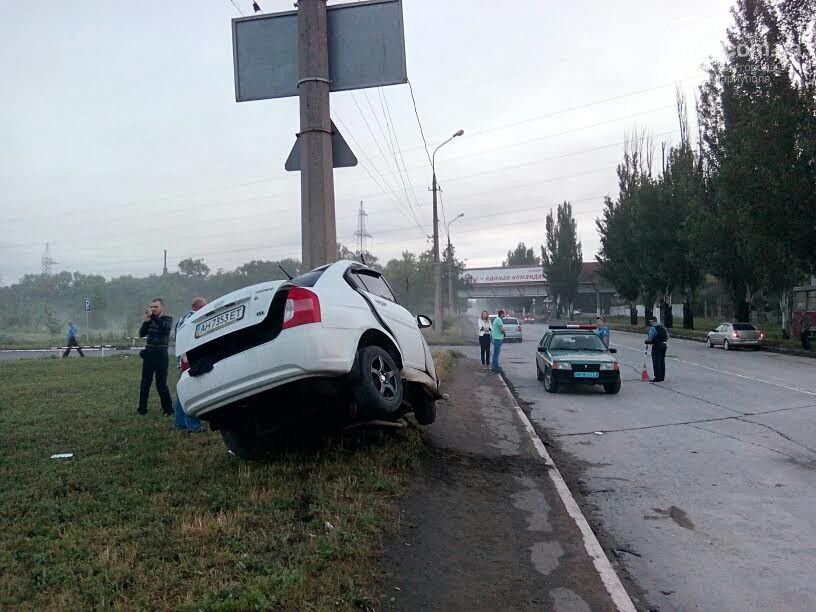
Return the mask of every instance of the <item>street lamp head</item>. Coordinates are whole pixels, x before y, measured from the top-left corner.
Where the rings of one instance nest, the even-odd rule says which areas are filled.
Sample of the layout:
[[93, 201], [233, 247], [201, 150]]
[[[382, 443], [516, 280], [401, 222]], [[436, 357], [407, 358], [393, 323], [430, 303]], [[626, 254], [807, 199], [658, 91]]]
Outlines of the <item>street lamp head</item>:
[[465, 216], [465, 213], [461, 213], [456, 217], [457, 219]]
[[458, 137], [463, 135], [464, 134], [464, 130], [461, 129], [459, 130], [453, 134], [453, 137]]

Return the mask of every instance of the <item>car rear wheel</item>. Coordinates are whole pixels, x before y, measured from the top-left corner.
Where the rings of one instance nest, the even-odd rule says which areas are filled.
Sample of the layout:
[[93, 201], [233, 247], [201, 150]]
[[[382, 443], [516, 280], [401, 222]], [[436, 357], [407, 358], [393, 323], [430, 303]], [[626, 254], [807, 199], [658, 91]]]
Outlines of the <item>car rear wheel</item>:
[[558, 389], [558, 385], [554, 379], [552, 374], [552, 370], [548, 367], [546, 367], [544, 375], [544, 387], [547, 392], [552, 393], [557, 393]]
[[375, 418], [383, 417], [388, 418], [394, 415], [399, 411], [403, 398], [403, 388], [399, 370], [392, 356], [384, 349], [378, 346], [365, 346], [359, 350], [357, 358], [359, 370], [359, 379], [353, 389], [352, 393], [360, 414], [366, 417]]
[[248, 427], [244, 427], [233, 429], [224, 429], [220, 431], [225, 444], [230, 452], [240, 458], [247, 460], [253, 460], [261, 458], [269, 452], [270, 448], [271, 437]]
[[726, 351], [730, 350], [731, 347], [727, 339], [725, 339], [723, 343], [723, 347]]
[[544, 379], [544, 375], [541, 370], [537, 363], [536, 366], [537, 381], [543, 381]]
[[616, 394], [620, 391], [621, 387], [621, 381], [619, 380], [613, 383], [603, 385], [605, 393], [610, 394]]

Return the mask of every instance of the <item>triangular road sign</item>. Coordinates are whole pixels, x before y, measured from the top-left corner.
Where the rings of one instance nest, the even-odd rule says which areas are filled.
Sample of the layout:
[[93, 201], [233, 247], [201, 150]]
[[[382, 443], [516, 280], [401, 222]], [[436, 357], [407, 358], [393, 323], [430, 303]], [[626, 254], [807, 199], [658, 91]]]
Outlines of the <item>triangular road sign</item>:
[[[345, 167], [352, 167], [357, 165], [358, 161], [356, 157], [332, 121], [331, 123], [332, 135], [331, 133], [333, 165], [334, 168]], [[300, 142], [298, 137], [285, 163], [285, 170], [290, 171], [300, 171]]]

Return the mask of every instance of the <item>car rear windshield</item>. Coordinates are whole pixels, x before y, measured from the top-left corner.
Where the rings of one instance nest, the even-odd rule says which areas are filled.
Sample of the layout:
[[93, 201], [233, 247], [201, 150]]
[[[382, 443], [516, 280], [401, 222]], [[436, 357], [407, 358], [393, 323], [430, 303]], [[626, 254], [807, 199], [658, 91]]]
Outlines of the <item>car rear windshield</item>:
[[503, 320], [505, 324], [516, 325], [518, 324], [518, 320], [515, 318], [505, 318]]
[[735, 323], [733, 326], [734, 330], [739, 331], [756, 331], [757, 328], [754, 325], [750, 324], [739, 323]]
[[291, 281], [292, 283], [302, 287], [313, 287], [322, 275], [326, 268], [325, 266], [311, 271], [295, 277]]

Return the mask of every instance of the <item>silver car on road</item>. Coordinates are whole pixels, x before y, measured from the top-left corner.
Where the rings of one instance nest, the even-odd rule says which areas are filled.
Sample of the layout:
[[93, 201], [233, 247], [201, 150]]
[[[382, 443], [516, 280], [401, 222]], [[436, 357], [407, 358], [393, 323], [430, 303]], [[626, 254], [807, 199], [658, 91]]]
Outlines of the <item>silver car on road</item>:
[[717, 346], [721, 346], [726, 350], [739, 347], [750, 347], [755, 350], [759, 350], [764, 339], [764, 333], [751, 323], [722, 323], [708, 333], [707, 340], [709, 349]]
[[[504, 326], [504, 330], [505, 336], [504, 340], [508, 342], [512, 341], [521, 343], [523, 339], [522, 334], [521, 324], [517, 318], [508, 316], [506, 316], [502, 319]], [[491, 325], [496, 316], [497, 315], [490, 315]]]

